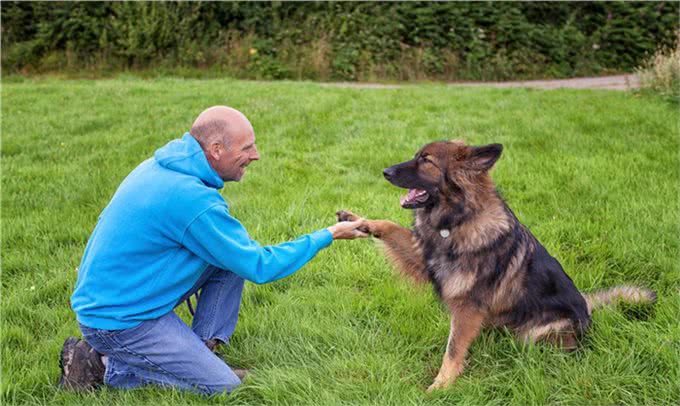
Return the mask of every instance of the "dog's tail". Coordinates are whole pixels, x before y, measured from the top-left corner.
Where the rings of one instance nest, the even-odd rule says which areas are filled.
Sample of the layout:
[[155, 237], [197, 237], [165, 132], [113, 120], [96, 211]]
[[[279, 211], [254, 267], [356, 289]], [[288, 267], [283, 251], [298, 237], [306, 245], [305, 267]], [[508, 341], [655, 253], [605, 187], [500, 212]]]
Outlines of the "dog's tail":
[[634, 286], [624, 285], [604, 290], [583, 294], [586, 301], [589, 314], [595, 309], [621, 301], [629, 303], [652, 304], [656, 302], [657, 296], [655, 292], [649, 289]]

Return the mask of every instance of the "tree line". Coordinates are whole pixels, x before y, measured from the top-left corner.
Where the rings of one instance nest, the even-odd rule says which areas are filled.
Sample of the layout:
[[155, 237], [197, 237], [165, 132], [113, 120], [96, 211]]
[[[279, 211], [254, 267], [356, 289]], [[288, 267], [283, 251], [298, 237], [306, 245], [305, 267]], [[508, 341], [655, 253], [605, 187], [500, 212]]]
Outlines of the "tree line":
[[491, 80], [564, 77], [631, 71], [661, 47], [671, 46], [679, 27], [679, 2], [663, 2], [3, 2], [1, 7], [2, 27], [2, 64], [4, 73], [31, 73], [72, 71], [115, 72], [123, 70], [165, 70], [188, 69], [205, 70], [242, 78], [269, 79], [354, 80], [395, 79]]

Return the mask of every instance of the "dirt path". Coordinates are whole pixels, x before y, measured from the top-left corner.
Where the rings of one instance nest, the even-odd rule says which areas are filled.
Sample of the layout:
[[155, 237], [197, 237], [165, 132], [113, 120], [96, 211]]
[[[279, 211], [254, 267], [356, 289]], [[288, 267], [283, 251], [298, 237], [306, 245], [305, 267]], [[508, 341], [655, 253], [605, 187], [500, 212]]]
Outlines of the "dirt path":
[[[521, 81], [499, 82], [455, 82], [447, 83], [448, 86], [483, 87], [507, 88], [512, 87], [522, 87], [544, 89], [557, 89], [562, 88], [585, 89], [620, 90], [627, 90], [639, 88], [639, 79], [634, 75], [629, 75], [623, 75], [596, 77], [587, 77], [557, 80], [537, 80]], [[329, 83], [321, 84], [324, 86], [369, 89], [380, 88], [391, 89], [407, 87], [409, 84], [402, 85], [394, 84], [362, 83], [341, 82], [337, 83]]]

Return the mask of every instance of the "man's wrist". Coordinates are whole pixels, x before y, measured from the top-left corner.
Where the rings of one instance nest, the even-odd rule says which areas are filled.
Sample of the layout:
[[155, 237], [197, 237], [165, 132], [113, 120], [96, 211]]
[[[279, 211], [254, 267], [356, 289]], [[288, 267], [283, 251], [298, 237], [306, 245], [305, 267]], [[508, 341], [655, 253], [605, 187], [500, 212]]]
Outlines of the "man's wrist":
[[332, 239], [336, 239], [337, 227], [334, 225], [326, 228], [326, 229], [331, 235]]

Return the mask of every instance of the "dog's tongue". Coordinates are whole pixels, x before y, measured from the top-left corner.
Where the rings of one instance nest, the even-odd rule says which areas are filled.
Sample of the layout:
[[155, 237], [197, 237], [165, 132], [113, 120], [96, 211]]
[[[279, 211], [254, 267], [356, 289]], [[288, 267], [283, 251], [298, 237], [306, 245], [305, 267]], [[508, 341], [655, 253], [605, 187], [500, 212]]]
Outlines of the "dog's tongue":
[[400, 203], [402, 206], [413, 203], [417, 200], [417, 198], [421, 196], [427, 192], [425, 190], [417, 189], [410, 189], [407, 194], [407, 195], [401, 197], [400, 199]]

